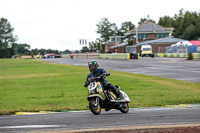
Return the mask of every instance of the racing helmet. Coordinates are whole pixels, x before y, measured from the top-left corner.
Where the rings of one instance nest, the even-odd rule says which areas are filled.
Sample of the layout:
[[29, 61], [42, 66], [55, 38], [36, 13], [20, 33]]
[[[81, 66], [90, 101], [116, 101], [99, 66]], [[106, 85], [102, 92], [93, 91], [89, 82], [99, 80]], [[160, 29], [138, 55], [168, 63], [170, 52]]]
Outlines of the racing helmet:
[[93, 73], [94, 72], [98, 69], [99, 65], [97, 61], [92, 61], [88, 62], [89, 71]]

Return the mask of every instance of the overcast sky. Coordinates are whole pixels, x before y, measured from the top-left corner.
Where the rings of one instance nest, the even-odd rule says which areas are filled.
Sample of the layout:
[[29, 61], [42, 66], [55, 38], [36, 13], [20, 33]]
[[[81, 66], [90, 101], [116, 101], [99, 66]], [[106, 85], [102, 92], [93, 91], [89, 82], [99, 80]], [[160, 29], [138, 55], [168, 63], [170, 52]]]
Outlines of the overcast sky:
[[6, 18], [11, 24], [14, 29], [14, 34], [18, 36], [18, 43], [26, 43], [31, 45], [31, 49], [37, 48], [54, 49], [63, 51], [67, 49], [73, 50], [82, 48], [80, 47], [78, 39], [86, 39], [96, 41], [94, 40], [100, 36], [96, 32], [97, 27], [96, 26], [101, 19], [102, 18], [108, 18], [112, 23], [116, 23], [119, 28], [122, 22], [129, 21], [136, 25], [141, 19], [146, 17], [150, 14], [150, 18], [158, 22], [159, 18], [167, 15], [173, 17], [177, 12], [177, 15], [182, 7], [184, 10], [200, 12], [200, 0], [181, 0], [183, 1], [175, 0], [136, 0], [138, 1], [132, 0], [0, 0], [0, 18]]

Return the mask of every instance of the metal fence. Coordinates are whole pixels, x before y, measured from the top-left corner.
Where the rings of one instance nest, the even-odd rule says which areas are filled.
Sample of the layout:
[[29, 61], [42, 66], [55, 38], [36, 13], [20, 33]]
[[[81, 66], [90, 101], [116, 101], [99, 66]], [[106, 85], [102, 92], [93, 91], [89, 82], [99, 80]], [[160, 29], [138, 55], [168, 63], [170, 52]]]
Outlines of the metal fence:
[[200, 52], [198, 49], [200, 49], [196, 46], [178, 46], [180, 47], [175, 46], [173, 47], [158, 47], [158, 53], [195, 53]]
[[[109, 54], [95, 53], [74, 53], [76, 54], [72, 54], [74, 55], [73, 58], [95, 58], [106, 59], [110, 59], [125, 60], [130, 60], [130, 54], [128, 53], [117, 53]], [[70, 55], [68, 54], [64, 54], [63, 53], [62, 58], [70, 58]]]
[[126, 53], [138, 53], [136, 51], [136, 47], [134, 46], [127, 46], [126, 49]]
[[[99, 53], [73, 53], [73, 58], [99, 58]], [[62, 57], [65, 58], [70, 58], [70, 54], [63, 54]]]

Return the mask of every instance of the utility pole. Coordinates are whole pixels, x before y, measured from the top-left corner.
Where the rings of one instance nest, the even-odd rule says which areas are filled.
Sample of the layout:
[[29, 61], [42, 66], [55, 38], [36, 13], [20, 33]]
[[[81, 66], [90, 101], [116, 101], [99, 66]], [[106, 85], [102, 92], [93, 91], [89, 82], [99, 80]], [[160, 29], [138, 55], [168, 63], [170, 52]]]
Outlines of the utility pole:
[[136, 45], [138, 42], [138, 35], [137, 28], [137, 24], [136, 26]]

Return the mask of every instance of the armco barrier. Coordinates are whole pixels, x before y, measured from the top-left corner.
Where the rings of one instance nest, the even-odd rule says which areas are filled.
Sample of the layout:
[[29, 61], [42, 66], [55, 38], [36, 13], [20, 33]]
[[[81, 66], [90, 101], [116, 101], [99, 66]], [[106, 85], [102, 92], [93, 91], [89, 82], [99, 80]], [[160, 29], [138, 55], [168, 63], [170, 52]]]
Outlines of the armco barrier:
[[[186, 53], [156, 53], [156, 55], [155, 53], [156, 57], [166, 57], [179, 58], [187, 58], [188, 56], [188, 54]], [[200, 60], [200, 53], [192, 53], [192, 56], [193, 60]]]
[[[21, 58], [24, 59], [31, 59], [33, 57], [30, 55], [22, 55]], [[33, 55], [35, 56], [33, 58], [37, 59], [37, 55]], [[40, 55], [39, 57], [41, 60], [42, 56], [42, 55]]]
[[130, 54], [128, 53], [119, 53], [117, 54], [99, 54], [99, 58], [102, 59], [116, 59], [119, 60], [117, 59], [122, 60], [130, 60]]
[[192, 53], [193, 59], [194, 60], [200, 60], [200, 53]]
[[68, 54], [64, 54], [63, 53], [62, 58], [70, 58], [70, 55]]
[[156, 53], [155, 56], [158, 57], [168, 57], [181, 58], [187, 58], [187, 53]]
[[[73, 58], [99, 58], [99, 53], [96, 53], [92, 52], [94, 53], [73, 53]], [[62, 58], [70, 58], [70, 54], [64, 54], [63, 53]]]

